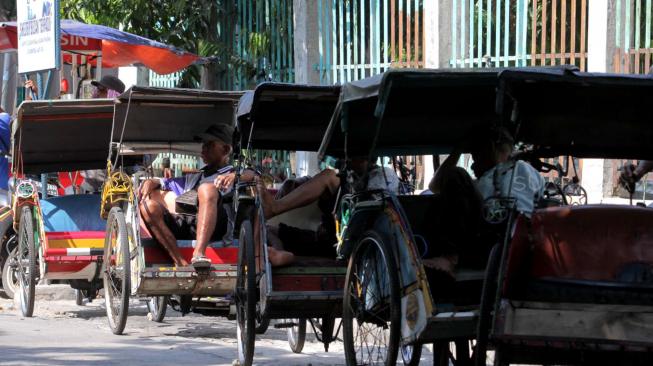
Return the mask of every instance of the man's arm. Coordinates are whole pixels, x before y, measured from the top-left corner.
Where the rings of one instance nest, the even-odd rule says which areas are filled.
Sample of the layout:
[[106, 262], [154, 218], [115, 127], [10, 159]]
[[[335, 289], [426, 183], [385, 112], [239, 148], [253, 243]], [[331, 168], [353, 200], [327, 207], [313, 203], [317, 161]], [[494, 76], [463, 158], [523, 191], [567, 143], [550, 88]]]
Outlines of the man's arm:
[[636, 180], [640, 180], [644, 175], [652, 171], [653, 171], [653, 160], [643, 160], [638, 163], [638, 164], [636, 168], [634, 169], [633, 174], [636, 179]]

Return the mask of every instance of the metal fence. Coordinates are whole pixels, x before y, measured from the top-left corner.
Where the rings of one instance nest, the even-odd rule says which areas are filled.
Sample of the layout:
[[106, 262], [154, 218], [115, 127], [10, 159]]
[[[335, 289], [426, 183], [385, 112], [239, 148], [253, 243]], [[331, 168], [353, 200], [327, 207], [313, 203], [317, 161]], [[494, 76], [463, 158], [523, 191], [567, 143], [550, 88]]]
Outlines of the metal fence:
[[178, 72], [162, 75], [158, 74], [151, 70], [149, 72], [149, 86], [157, 87], [172, 88], [177, 87], [180, 79], [182, 75], [182, 72]]
[[647, 73], [651, 66], [651, 55], [653, 51], [651, 40], [652, 5], [651, 0], [616, 0], [614, 12], [615, 16], [615, 51], [613, 63], [615, 72], [631, 73], [638, 74]]
[[424, 66], [424, 13], [422, 0], [377, 0], [373, 1], [357, 0], [316, 0], [318, 12], [319, 52], [319, 62], [316, 66], [323, 84], [339, 84], [381, 73], [390, 67], [411, 67], [418, 68]]
[[586, 70], [587, 56], [587, 32], [588, 0], [452, 0], [451, 33], [452, 45], [450, 67], [473, 67], [496, 66], [507, 67], [522, 66], [576, 64], [582, 70]]

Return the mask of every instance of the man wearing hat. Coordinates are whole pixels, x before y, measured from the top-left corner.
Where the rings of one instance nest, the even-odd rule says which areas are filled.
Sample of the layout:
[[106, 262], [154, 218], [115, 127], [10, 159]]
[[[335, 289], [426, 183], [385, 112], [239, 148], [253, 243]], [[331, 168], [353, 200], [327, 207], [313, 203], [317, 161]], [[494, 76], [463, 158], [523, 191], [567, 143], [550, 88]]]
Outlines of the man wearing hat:
[[119, 95], [125, 91], [125, 86], [123, 82], [118, 78], [112, 75], [104, 75], [100, 81], [93, 80], [91, 83], [95, 88], [93, 94], [93, 98], [113, 98]]
[[[224, 125], [212, 125], [204, 132], [194, 138], [202, 142], [201, 155], [203, 161], [206, 165], [197, 173], [188, 174], [182, 177], [159, 180], [154, 179], [145, 181], [140, 190], [140, 208], [143, 219], [154, 237], [162, 244], [177, 266], [186, 266], [190, 264], [182, 257], [176, 242], [177, 239], [195, 239], [196, 243], [191, 264], [197, 268], [210, 268], [210, 259], [206, 257], [205, 251], [209, 243], [221, 239], [227, 232], [228, 219], [221, 198], [232, 189], [235, 177], [234, 169], [229, 163], [232, 147], [233, 127]], [[176, 212], [181, 210], [179, 199], [187, 202], [195, 200], [196, 194], [197, 212], [188, 213]], [[246, 171], [241, 174], [241, 179], [246, 181], [254, 179], [254, 172]]]

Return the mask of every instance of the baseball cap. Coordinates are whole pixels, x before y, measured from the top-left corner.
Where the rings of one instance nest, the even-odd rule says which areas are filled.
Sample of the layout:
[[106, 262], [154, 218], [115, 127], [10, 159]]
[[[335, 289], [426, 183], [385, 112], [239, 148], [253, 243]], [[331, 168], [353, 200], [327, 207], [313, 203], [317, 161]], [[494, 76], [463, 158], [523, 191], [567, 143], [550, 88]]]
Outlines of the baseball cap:
[[110, 75], [106, 75], [101, 78], [100, 82], [95, 80], [90, 83], [96, 87], [100, 86], [109, 89], [114, 90], [122, 94], [125, 90], [125, 86], [123, 82], [115, 76]]
[[204, 132], [193, 137], [197, 141], [207, 142], [214, 141], [219, 141], [223, 142], [227, 144], [232, 144], [234, 129], [231, 125], [223, 125], [213, 124], [207, 128]]

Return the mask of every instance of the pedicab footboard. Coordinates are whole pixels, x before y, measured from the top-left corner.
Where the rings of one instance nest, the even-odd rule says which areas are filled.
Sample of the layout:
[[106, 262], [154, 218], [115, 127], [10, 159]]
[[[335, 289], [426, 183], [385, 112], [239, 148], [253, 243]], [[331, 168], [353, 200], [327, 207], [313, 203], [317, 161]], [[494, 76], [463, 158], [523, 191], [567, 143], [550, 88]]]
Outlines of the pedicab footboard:
[[300, 257], [297, 264], [289, 267], [274, 268], [272, 274], [272, 290], [268, 292], [266, 299], [265, 314], [271, 318], [287, 318], [289, 313], [295, 317], [320, 317], [330, 314], [340, 314], [346, 271], [346, 267], [330, 263], [326, 265], [322, 263], [311, 263], [311, 259]]
[[[223, 242], [211, 243], [206, 251], [206, 255], [212, 262], [210, 270], [197, 272], [192, 266], [184, 267], [176, 267], [168, 255], [154, 239], [142, 237], [141, 242], [144, 252], [145, 267], [140, 274], [140, 282], [137, 291], [139, 295], [149, 296], [166, 295], [223, 296], [231, 294], [235, 288], [237, 273], [238, 247], [234, 246], [225, 247]], [[191, 261], [195, 241], [187, 240], [178, 240], [178, 246], [182, 255], [187, 261]]]
[[601, 304], [563, 303], [516, 301], [503, 300], [500, 306], [495, 327], [495, 336], [499, 341], [511, 343], [515, 342], [526, 343], [532, 346], [542, 346], [564, 348], [582, 347], [610, 351], [618, 350], [653, 351], [653, 328], [649, 325], [653, 323], [653, 306]]

